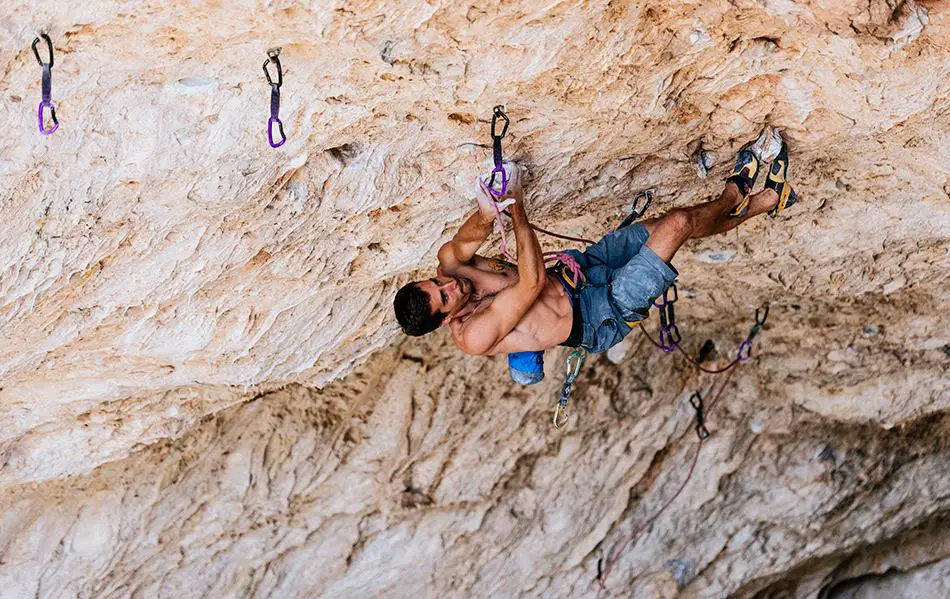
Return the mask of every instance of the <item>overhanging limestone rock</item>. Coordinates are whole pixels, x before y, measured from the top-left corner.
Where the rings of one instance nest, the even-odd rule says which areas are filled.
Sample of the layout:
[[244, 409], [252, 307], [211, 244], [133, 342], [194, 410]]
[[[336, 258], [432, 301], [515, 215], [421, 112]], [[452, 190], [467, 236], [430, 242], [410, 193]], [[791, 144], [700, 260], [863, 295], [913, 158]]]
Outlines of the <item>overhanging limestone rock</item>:
[[[737, 486], [722, 501], [748, 502], [752, 482], [739, 411], [757, 419], [775, 455], [795, 454], [803, 482], [816, 466], [798, 435], [804, 418], [812, 440], [843, 435], [856, 453], [861, 435], [889, 435], [897, 447], [875, 445], [857, 471], [911, 455], [902, 471], [879, 471], [879, 484], [921, 486], [944, 451], [902, 434], [904, 427], [936, 426], [947, 407], [950, 149], [950, 18], [944, 1], [547, 3], [440, 7], [421, 2], [265, 6], [63, 3], [40, 7], [1, 0], [0, 235], [4, 249], [0, 271], [0, 486], [9, 510], [0, 547], [25, 546], [0, 574], [30, 595], [39, 589], [40, 571], [13, 577], [72, 533], [92, 541], [56, 556], [58, 577], [46, 589], [103, 594], [119, 584], [182, 592], [218, 551], [240, 552], [228, 528], [275, 518], [274, 535], [290, 530], [285, 545], [256, 541], [253, 561], [222, 564], [218, 592], [240, 587], [284, 594], [397, 588], [372, 585], [378, 556], [406, 543], [421, 555], [447, 554], [442, 573], [423, 571], [399, 591], [436, 588], [448, 593], [555, 594], [587, 591], [595, 547], [642, 516], [626, 494], [661, 449], [670, 467], [683, 458], [672, 432], [679, 411], [632, 423], [575, 411], [582, 434], [557, 440], [546, 428], [550, 387], [535, 391], [473, 384], [471, 376], [505, 374], [433, 341], [423, 359], [454, 365], [438, 372], [480, 392], [463, 403], [435, 409], [445, 383], [434, 377], [395, 415], [398, 440], [387, 427], [367, 424], [388, 405], [368, 383], [399, 334], [389, 310], [397, 286], [425, 271], [471, 207], [471, 181], [487, 164], [487, 121], [493, 104], [504, 103], [513, 121], [505, 149], [529, 167], [528, 212], [543, 227], [596, 238], [620, 218], [635, 190], [657, 188], [653, 214], [717, 194], [733, 151], [768, 125], [780, 128], [792, 147], [791, 175], [803, 200], [785, 217], [754, 221], [735, 233], [691, 244], [676, 258], [688, 307], [680, 311], [685, 331], [728, 348], [757, 304], [772, 302], [774, 323], [758, 349], [760, 374], [740, 379], [720, 434], [726, 438], [703, 466], [716, 471], [681, 498], [681, 509], [705, 505], [722, 472]], [[710, 537], [666, 570], [668, 528], [697, 517], [684, 510], [629, 557], [614, 589], [721, 596], [778, 582], [788, 572], [890, 537], [944, 509], [940, 493], [896, 502], [883, 517], [872, 512], [888, 498], [873, 488], [854, 497], [848, 533], [837, 537], [795, 521], [779, 540], [757, 524], [784, 503], [761, 502], [755, 515], [721, 502], [705, 508], [740, 540]], [[272, 402], [287, 384], [336, 390], [294, 398], [316, 404], [290, 436], [312, 438], [294, 451], [325, 457], [298, 489], [280, 456], [282, 419], [266, 420], [279, 430], [270, 450], [236, 432], [256, 429], [257, 404]], [[333, 447], [410, 456], [403, 443], [455, 447], [453, 458], [433, 457], [412, 468], [410, 484], [395, 490], [333, 462]], [[35, 131], [40, 72], [28, 45], [39, 27], [49, 31], [56, 50], [53, 95], [62, 127], [47, 139]], [[282, 115], [290, 139], [276, 152], [265, 143], [269, 93], [259, 66], [273, 46], [283, 47]], [[583, 481], [607, 492], [594, 515], [578, 516], [577, 497], [548, 475], [577, 451], [590, 460]], [[519, 533], [554, 556], [554, 564], [520, 563], [508, 553], [486, 554], [512, 526], [494, 504], [528, 517]], [[492, 462], [476, 439], [446, 425], [473, 426], [471, 413], [501, 394], [516, 420], [474, 421], [497, 440]], [[339, 557], [332, 572], [294, 587], [304, 574], [272, 582], [265, 566], [293, 544], [274, 571], [297, 572], [325, 550]], [[203, 501], [228, 503], [241, 517], [196, 516], [217, 523], [194, 535], [167, 532]], [[591, 367], [595, 381], [641, 376], [657, 394], [665, 383], [630, 364], [644, 357], [632, 348], [620, 367], [601, 361]], [[184, 471], [193, 462], [210, 482], [213, 467], [230, 471], [233, 501]], [[661, 408], [622, 387], [605, 393], [626, 412]], [[137, 553], [129, 544], [142, 523], [169, 543]], [[843, 488], [834, 480], [814, 483], [829, 505], [802, 504], [803, 513], [832, 507]], [[357, 507], [321, 529], [311, 514], [349, 500]], [[731, 550], [768, 556], [768, 569], [742, 573]], [[592, 457], [610, 449], [635, 456], [608, 470]], [[341, 438], [306, 431], [352, 419]], [[407, 521], [374, 512], [377, 505], [420, 512]], [[176, 561], [195, 546], [207, 549], [191, 571]], [[468, 575], [469, 550], [485, 553], [484, 572]], [[707, 178], [697, 177], [694, 158], [702, 150], [711, 161]], [[856, 539], [870, 521], [887, 528], [878, 539]], [[667, 488], [662, 480], [641, 490], [658, 502]], [[508, 445], [519, 426], [531, 452]], [[243, 481], [255, 458], [268, 472]], [[408, 475], [384, 460], [379, 476]], [[75, 578], [96, 571], [105, 587]], [[682, 371], [650, 361], [676, 379]], [[125, 496], [152, 489], [139, 503]], [[307, 505], [297, 511], [275, 496]], [[520, 567], [534, 572], [522, 586]], [[337, 471], [339, 486], [322, 486]]]

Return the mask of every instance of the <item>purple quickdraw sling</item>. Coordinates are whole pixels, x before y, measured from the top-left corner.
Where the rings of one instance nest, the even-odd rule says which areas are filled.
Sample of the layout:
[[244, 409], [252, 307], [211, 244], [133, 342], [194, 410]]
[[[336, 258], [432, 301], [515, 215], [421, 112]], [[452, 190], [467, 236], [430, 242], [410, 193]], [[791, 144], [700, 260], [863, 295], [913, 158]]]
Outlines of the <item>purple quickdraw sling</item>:
[[[507, 175], [503, 165], [503, 157], [501, 140], [506, 135], [510, 122], [501, 105], [496, 105], [493, 109], [491, 128], [493, 159], [494, 167], [492, 171], [488, 186], [490, 193], [496, 197], [503, 197], [507, 191]], [[500, 175], [501, 179], [501, 186], [500, 190], [495, 188], [496, 175]], [[504, 124], [500, 133], [497, 130], [498, 121], [499, 117], [503, 120]]]
[[[282, 122], [279, 118], [280, 96], [280, 88], [282, 84], [282, 68], [278, 57], [281, 49], [270, 50], [267, 54], [268, 58], [263, 64], [263, 68], [267, 82], [271, 87], [270, 117], [268, 120], [268, 139], [271, 147], [277, 148], [284, 144], [286, 140], [286, 136], [284, 131]], [[269, 63], [274, 63], [277, 70], [277, 79], [276, 84], [273, 80], [268, 69]], [[273, 129], [276, 122], [281, 138], [279, 142], [275, 143], [273, 133]]]
[[[51, 100], [51, 72], [54, 62], [53, 49], [51, 41], [47, 34], [41, 32], [40, 36], [35, 38], [32, 43], [32, 49], [37, 61], [42, 69], [42, 99], [38, 106], [38, 127], [41, 134], [47, 136], [51, 134], [57, 130], [59, 125], [54, 106]], [[40, 57], [37, 47], [41, 37], [45, 41], [48, 49], [49, 61], [44, 63]], [[51, 128], [47, 129], [44, 122], [44, 108], [48, 108], [54, 124]]]

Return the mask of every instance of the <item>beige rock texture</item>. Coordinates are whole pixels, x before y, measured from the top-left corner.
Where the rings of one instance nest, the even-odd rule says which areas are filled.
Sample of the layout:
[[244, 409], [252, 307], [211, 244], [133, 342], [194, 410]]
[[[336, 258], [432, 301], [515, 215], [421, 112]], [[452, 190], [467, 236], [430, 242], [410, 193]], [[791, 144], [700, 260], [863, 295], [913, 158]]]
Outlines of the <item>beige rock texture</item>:
[[911, 572], [903, 572], [859, 579], [847, 585], [839, 591], [834, 591], [833, 596], [839, 599], [891, 599], [895, 597], [945, 597], [950, 596], [950, 566], [945, 559], [939, 562], [915, 569]]
[[[756, 598], [947, 597], [950, 505], [950, 4], [945, 0], [755, 0], [454, 3], [138, 2], [27, 3], [0, 0], [0, 340], [0, 597], [733, 597]], [[773, 126], [788, 140], [799, 205], [777, 218], [761, 217], [728, 234], [688, 243], [678, 255], [679, 321], [689, 353], [711, 338], [719, 365], [728, 363], [761, 304], [772, 308], [750, 361], [726, 377], [698, 373], [678, 354], [662, 355], [635, 331], [618, 351], [588, 359], [564, 429], [550, 427], [566, 351], [548, 351], [545, 382], [525, 389], [508, 380], [504, 359], [461, 356], [443, 331], [422, 339], [405, 339], [390, 313], [396, 288], [433, 270], [436, 253], [473, 208], [473, 180], [489, 165], [488, 118], [497, 103], [513, 118], [505, 153], [529, 168], [526, 204], [534, 223], [566, 234], [597, 238], [621, 220], [637, 190], [657, 190], [650, 216], [716, 196], [738, 147]], [[52, 93], [61, 127], [47, 138], [35, 128], [41, 73], [29, 45], [42, 29], [55, 46]], [[281, 110], [289, 141], [276, 151], [265, 142], [270, 95], [260, 65], [275, 46], [284, 68]], [[699, 448], [688, 398], [697, 389], [712, 398], [721, 391], [707, 424], [714, 434]], [[603, 589], [596, 577], [606, 561], [612, 564]]]

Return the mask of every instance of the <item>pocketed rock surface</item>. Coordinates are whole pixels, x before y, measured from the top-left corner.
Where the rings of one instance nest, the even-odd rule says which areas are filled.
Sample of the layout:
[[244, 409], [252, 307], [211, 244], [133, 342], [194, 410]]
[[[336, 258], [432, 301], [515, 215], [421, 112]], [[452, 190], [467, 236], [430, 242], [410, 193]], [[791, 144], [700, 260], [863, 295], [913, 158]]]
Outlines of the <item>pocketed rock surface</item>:
[[[947, 593], [950, 507], [950, 201], [950, 1], [485, 3], [462, 7], [364, 2], [228, 4], [60, 3], [42, 7], [0, 0], [0, 242], [0, 597], [568, 597], [941, 597]], [[623, 352], [590, 357], [574, 395], [567, 427], [550, 427], [566, 351], [547, 352], [545, 382], [525, 389], [508, 380], [504, 359], [463, 357], [445, 333], [407, 341], [390, 313], [397, 287], [433, 271], [435, 254], [473, 208], [473, 180], [489, 166], [488, 119], [494, 104], [503, 104], [512, 121], [504, 152], [529, 168], [525, 202], [534, 223], [565, 234], [599, 238], [622, 218], [635, 191], [656, 189], [651, 216], [716, 196], [737, 148], [769, 126], [779, 128], [791, 147], [790, 176], [801, 202], [778, 218], [760, 217], [725, 235], [689, 242], [673, 261], [680, 275], [677, 314], [688, 353], [710, 338], [718, 348], [710, 363], [728, 364], [760, 304], [771, 309], [750, 361], [728, 377], [695, 373], [680, 354], [662, 355], [634, 330]], [[48, 138], [37, 132], [40, 71], [29, 45], [40, 28], [54, 41], [53, 96], [61, 128]], [[260, 67], [271, 47], [282, 47], [281, 113], [289, 141], [274, 151], [264, 138], [271, 94]], [[699, 455], [688, 398], [698, 389], [714, 405]], [[597, 582], [598, 564], [610, 566], [604, 589]]]

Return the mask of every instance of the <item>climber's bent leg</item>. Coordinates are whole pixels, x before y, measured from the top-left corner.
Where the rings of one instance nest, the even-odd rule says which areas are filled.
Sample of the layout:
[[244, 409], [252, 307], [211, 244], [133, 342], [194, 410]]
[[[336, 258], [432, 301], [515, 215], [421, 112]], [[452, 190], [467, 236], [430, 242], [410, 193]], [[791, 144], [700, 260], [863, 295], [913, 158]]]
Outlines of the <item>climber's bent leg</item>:
[[[769, 211], [777, 202], [777, 194], [769, 188], [751, 197], [747, 213], [741, 217], [727, 216], [742, 199], [734, 183], [728, 183], [719, 199], [698, 206], [674, 210], [664, 216], [631, 225], [618, 232], [607, 235], [587, 252], [568, 251], [575, 255], [586, 276], [578, 298], [583, 323], [580, 344], [591, 352], [605, 351], [623, 339], [637, 322], [645, 318], [653, 301], [675, 281], [678, 273], [669, 263], [680, 246], [688, 239], [708, 236], [729, 230], [751, 217]], [[620, 256], [629, 256], [631, 252], [637, 252], [620, 266], [615, 266]]]
[[620, 231], [605, 236], [591, 253], [568, 250], [576, 259], [584, 274], [575, 305], [579, 317], [569, 339], [569, 346], [581, 345], [591, 353], [603, 352], [623, 340], [637, 322], [645, 318], [653, 299], [662, 293], [677, 276], [675, 269], [665, 262], [644, 244], [649, 240], [649, 233], [642, 223], [634, 223]]
[[641, 250], [649, 235], [648, 231], [642, 224], [635, 223], [609, 233], [596, 243], [591, 245], [583, 251], [584, 261], [583, 266], [585, 271], [599, 266], [603, 266], [613, 269], [620, 268]]
[[650, 247], [653, 236], [644, 224], [638, 223], [630, 226], [639, 230], [639, 235], [645, 242], [637, 253], [619, 268], [610, 269], [606, 271], [607, 302], [614, 313], [613, 319], [618, 327], [625, 333], [638, 322], [646, 317], [652, 302], [672, 284], [678, 275], [676, 270]]
[[646, 246], [668, 263], [687, 239], [704, 237], [725, 232], [734, 228], [754, 216], [767, 212], [777, 204], [778, 196], [772, 189], [766, 189], [752, 196], [748, 210], [743, 217], [732, 217], [728, 215], [741, 199], [738, 187], [733, 183], [727, 183], [719, 199], [696, 206], [676, 209], [663, 216], [642, 222], [650, 234]]

